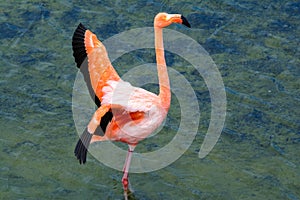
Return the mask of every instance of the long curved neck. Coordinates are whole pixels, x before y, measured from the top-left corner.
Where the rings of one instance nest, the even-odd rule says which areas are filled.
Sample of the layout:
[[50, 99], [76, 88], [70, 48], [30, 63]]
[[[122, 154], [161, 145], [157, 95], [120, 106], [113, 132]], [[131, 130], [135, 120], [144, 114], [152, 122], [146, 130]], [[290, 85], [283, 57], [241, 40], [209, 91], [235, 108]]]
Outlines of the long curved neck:
[[163, 106], [168, 112], [168, 110], [170, 106], [171, 95], [170, 88], [170, 84], [167, 69], [164, 53], [163, 38], [163, 33], [162, 28], [156, 27], [154, 27], [155, 35], [155, 44], [156, 58], [158, 75], [159, 85], [159, 96], [161, 100]]

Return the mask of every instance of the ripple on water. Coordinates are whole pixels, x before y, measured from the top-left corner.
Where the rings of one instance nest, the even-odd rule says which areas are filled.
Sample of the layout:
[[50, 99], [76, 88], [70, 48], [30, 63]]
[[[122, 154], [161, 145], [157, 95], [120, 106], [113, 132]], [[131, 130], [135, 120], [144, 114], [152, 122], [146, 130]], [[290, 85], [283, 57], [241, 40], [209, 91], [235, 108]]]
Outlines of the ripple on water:
[[[74, 146], [78, 138], [72, 117], [72, 88], [77, 70], [72, 55], [71, 40], [73, 32], [79, 22], [85, 23], [103, 39], [134, 27], [152, 26], [154, 14], [159, 11], [182, 12], [189, 20], [194, 28], [187, 30], [175, 26], [169, 27], [187, 34], [203, 45], [213, 58], [223, 77], [227, 96], [227, 112], [226, 125], [218, 143], [213, 150], [206, 158], [199, 160], [197, 154], [206, 132], [210, 119], [210, 95], [200, 74], [185, 61], [169, 52], [166, 53], [168, 65], [183, 74], [194, 88], [199, 101], [201, 113], [201, 124], [195, 141], [183, 156], [171, 165], [159, 171], [145, 174], [130, 174], [136, 199], [266, 199], [299, 199], [299, 171], [300, 117], [299, 51], [300, 3], [295, 1], [204, 1], [198, 2], [188, 0], [184, 1], [107, 1], [76, 3], [64, 1], [49, 1], [45, 3], [35, 3], [22, 1], [1, 3], [0, 30], [0, 74], [0, 123], [1, 127], [0, 142], [1, 159], [0, 170], [0, 196], [4, 199], [83, 199], [105, 198], [110, 199], [122, 199], [122, 173], [111, 169], [89, 156], [87, 166], [79, 165], [73, 154]], [[155, 151], [173, 138], [180, 122], [180, 107], [174, 97], [164, 134], [158, 134], [141, 144], [139, 151]], [[119, 71], [125, 73], [133, 66], [155, 61], [153, 49], [136, 51], [123, 56], [114, 63]]]

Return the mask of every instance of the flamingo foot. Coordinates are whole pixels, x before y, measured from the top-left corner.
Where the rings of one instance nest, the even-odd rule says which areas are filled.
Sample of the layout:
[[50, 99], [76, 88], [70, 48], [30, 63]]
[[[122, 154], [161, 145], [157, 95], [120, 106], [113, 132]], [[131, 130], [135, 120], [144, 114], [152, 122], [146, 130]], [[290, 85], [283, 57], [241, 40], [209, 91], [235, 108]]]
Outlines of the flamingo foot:
[[128, 189], [129, 181], [127, 177], [123, 177], [122, 180], [123, 188], [124, 192], [124, 196], [125, 200], [128, 200], [128, 196], [129, 190]]
[[130, 184], [129, 181], [128, 176], [129, 172], [129, 168], [130, 164], [133, 151], [135, 146], [133, 145], [129, 145], [129, 147], [127, 155], [123, 169], [124, 175], [123, 173], [122, 181], [124, 192], [124, 194], [125, 200], [129, 199], [128, 198], [129, 195], [130, 197], [132, 193], [129, 189]]
[[122, 181], [124, 191], [127, 191], [128, 189], [129, 181], [127, 177], [126, 178], [124, 177], [123, 176]]
[[124, 196], [125, 200], [132, 199], [134, 190], [133, 190], [129, 181], [128, 177], [124, 178], [123, 176], [122, 181], [124, 193]]

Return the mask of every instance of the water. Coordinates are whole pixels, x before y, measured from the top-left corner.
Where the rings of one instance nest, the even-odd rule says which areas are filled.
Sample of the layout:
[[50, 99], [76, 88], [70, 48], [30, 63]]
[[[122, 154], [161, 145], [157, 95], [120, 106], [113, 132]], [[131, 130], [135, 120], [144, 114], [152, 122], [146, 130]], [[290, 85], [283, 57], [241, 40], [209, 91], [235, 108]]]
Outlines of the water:
[[[193, 28], [189, 30], [174, 26], [170, 27], [190, 36], [202, 45], [210, 54], [216, 63], [224, 81], [227, 98], [227, 113], [225, 125], [221, 137], [211, 153], [203, 159], [198, 158], [199, 147], [203, 140], [209, 123], [210, 113], [210, 99], [205, 83], [193, 69], [184, 67], [186, 62], [173, 55], [167, 55], [167, 62], [188, 79], [197, 94], [201, 111], [201, 119], [198, 133], [193, 143], [180, 159], [169, 166], [158, 171], [140, 174], [129, 174], [135, 199], [288, 199], [295, 200], [300, 199], [300, 179], [299, 158], [300, 126], [299, 111], [300, 101], [299, 82], [300, 70], [299, 66], [300, 4], [295, 1], [185, 1], [152, 1], [110, 1], [86, 3], [63, 1], [51, 3], [30, 2], [0, 3], [0, 38], [1, 42], [0, 51], [1, 128], [0, 143], [1, 158], [0, 171], [0, 199], [122, 199], [121, 173], [104, 165], [89, 155], [87, 165], [80, 166], [72, 153], [78, 138], [72, 116], [72, 89], [77, 71], [72, 55], [71, 38], [74, 30], [80, 21], [84, 23], [97, 34], [101, 40], [130, 29], [152, 25], [152, 20], [157, 12], [182, 13], [187, 17]], [[175, 98], [165, 129], [169, 134], [166, 139], [158, 135], [140, 144], [137, 151], [143, 152], [152, 151], [163, 145], [164, 140], [170, 139], [177, 127], [180, 113], [177, 109]], [[132, 66], [153, 61], [153, 53], [145, 50], [126, 55], [114, 63], [121, 75]]]

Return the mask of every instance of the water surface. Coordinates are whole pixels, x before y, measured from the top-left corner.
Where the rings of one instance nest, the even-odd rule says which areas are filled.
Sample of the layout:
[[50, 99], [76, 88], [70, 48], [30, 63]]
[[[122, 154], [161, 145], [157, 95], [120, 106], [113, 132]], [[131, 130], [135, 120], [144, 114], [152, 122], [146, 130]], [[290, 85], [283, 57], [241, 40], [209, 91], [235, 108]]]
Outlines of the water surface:
[[[41, 3], [37, 1], [0, 3], [0, 56], [0, 96], [1, 129], [0, 142], [1, 159], [0, 170], [0, 199], [122, 199], [122, 173], [106, 166], [89, 155], [87, 165], [80, 166], [72, 153], [78, 137], [72, 116], [72, 91], [77, 69], [72, 56], [71, 39], [76, 27], [80, 21], [97, 34], [99, 39], [104, 40], [120, 32], [140, 27], [152, 26], [153, 18], [157, 12], [182, 13], [187, 17], [193, 28], [189, 30], [175, 25], [168, 27], [188, 35], [204, 47], [214, 60], [223, 78], [227, 97], [227, 113], [225, 125], [221, 137], [211, 153], [203, 159], [198, 158], [199, 149], [208, 127], [210, 118], [210, 97], [204, 81], [196, 70], [190, 67], [186, 67], [187, 63], [175, 55], [167, 54], [168, 65], [181, 72], [192, 85], [198, 98], [201, 112], [201, 119], [198, 133], [193, 143], [183, 156], [171, 165], [158, 171], [140, 174], [130, 174], [135, 199], [288, 199], [295, 200], [300, 199], [300, 172], [299, 165], [300, 121], [299, 117], [300, 97], [300, 60], [299, 41], [300, 31], [300, 3], [293, 1], [231, 1], [143, 1], [106, 1], [87, 3], [64, 1], [49, 3]], [[173, 137], [180, 119], [177, 101], [175, 97], [164, 130], [165, 136], [158, 135], [145, 141], [137, 148], [138, 152], [154, 151]], [[154, 61], [154, 54], [149, 50], [141, 50], [127, 55], [115, 61], [114, 65], [120, 74], [126, 73], [131, 67]], [[149, 87], [155, 92], [155, 88]]]

